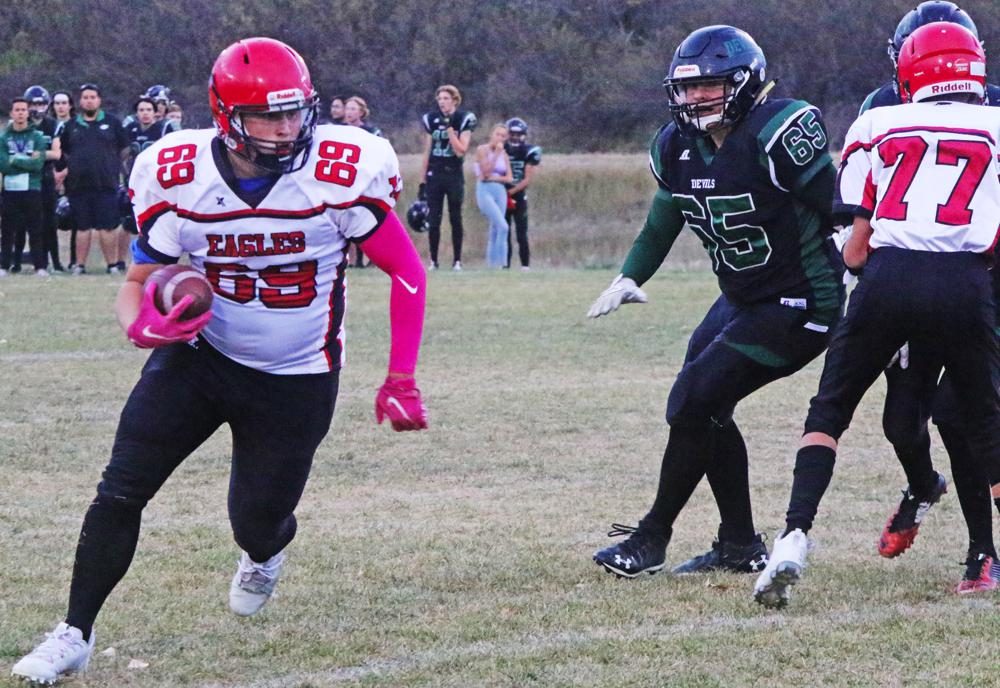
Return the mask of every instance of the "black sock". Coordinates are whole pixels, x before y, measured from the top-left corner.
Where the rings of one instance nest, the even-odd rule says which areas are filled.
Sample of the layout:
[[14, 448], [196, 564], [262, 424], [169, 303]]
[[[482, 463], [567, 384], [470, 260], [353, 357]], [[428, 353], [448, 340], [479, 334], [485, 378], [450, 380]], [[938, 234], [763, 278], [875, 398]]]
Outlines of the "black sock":
[[983, 553], [996, 557], [992, 531], [992, 511], [990, 503], [990, 486], [982, 466], [976, 461], [965, 433], [961, 428], [946, 424], [939, 424], [937, 428], [951, 460], [953, 480], [962, 512], [967, 526], [970, 545], [970, 552]]
[[746, 544], [752, 542], [755, 535], [748, 481], [748, 459], [746, 447], [740, 431], [735, 422], [731, 421], [715, 430], [715, 442], [713, 456], [707, 468], [706, 474], [718, 507], [721, 520], [718, 536], [720, 541], [738, 544]]
[[795, 464], [792, 491], [786, 516], [786, 533], [799, 528], [806, 534], [811, 528], [820, 502], [831, 480], [837, 452], [829, 447], [818, 445], [809, 445], [798, 450]]
[[906, 475], [909, 488], [912, 494], [919, 498], [928, 497], [936, 487], [938, 475], [933, 466], [930, 451], [930, 437], [925, 427], [914, 445], [904, 446], [894, 446], [897, 457]]
[[643, 529], [668, 538], [673, 523], [704, 475], [707, 463], [711, 460], [715, 433], [708, 428], [672, 427], [662, 462], [657, 494], [650, 512], [639, 522]]
[[142, 508], [123, 501], [112, 500], [99, 495], [91, 504], [85, 516], [76, 552], [66, 622], [82, 631], [85, 639], [89, 640], [94, 621], [106, 598], [128, 570], [134, 554], [139, 535]]

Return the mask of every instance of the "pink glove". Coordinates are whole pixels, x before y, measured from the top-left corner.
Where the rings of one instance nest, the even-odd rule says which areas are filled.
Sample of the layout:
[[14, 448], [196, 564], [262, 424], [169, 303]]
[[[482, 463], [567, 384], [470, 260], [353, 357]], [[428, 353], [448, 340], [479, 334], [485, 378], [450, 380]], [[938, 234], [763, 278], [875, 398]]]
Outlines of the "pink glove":
[[416, 387], [414, 378], [397, 378], [387, 377], [377, 395], [375, 403], [375, 411], [377, 423], [382, 424], [384, 418], [388, 417], [395, 431], [402, 431], [426, 429], [427, 425], [426, 409], [422, 402], [419, 389]]
[[137, 348], [155, 348], [179, 342], [185, 342], [194, 338], [207, 324], [211, 318], [211, 310], [190, 320], [181, 321], [180, 316], [193, 300], [191, 296], [185, 296], [173, 308], [168, 315], [164, 315], [159, 311], [154, 302], [156, 283], [149, 282], [145, 287], [139, 313], [137, 317], [127, 330], [127, 337]]

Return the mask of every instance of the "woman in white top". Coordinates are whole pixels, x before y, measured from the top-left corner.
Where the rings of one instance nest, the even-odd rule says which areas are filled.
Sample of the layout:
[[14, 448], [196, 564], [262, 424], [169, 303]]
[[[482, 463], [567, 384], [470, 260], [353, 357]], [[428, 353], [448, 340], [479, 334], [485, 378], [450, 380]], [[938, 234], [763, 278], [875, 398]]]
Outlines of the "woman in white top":
[[489, 142], [477, 147], [474, 169], [477, 178], [476, 197], [478, 207], [489, 223], [489, 231], [486, 255], [487, 266], [494, 268], [506, 268], [509, 226], [505, 218], [507, 206], [507, 192], [504, 184], [513, 182], [510, 161], [504, 147], [509, 135], [507, 127], [502, 124], [498, 124], [492, 129]]

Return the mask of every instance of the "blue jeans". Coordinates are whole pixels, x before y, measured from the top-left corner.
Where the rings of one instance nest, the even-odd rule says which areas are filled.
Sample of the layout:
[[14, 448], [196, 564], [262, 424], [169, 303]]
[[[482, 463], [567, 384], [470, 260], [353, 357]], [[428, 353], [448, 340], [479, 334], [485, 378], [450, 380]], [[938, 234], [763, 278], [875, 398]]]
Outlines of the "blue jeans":
[[489, 223], [489, 231], [486, 255], [486, 259], [488, 267], [499, 268], [506, 266], [507, 262], [508, 239], [509, 227], [505, 218], [507, 203], [507, 193], [503, 183], [477, 181], [476, 192], [476, 198], [478, 207]]

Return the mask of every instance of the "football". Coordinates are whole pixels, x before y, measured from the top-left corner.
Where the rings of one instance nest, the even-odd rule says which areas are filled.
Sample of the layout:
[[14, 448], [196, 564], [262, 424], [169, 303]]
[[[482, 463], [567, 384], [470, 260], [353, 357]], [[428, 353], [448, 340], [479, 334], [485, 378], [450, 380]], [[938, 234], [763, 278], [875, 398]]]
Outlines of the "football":
[[166, 266], [157, 270], [151, 274], [147, 281], [156, 284], [154, 303], [161, 313], [167, 314], [184, 296], [191, 296], [194, 300], [185, 310], [180, 319], [188, 320], [204, 313], [210, 309], [213, 297], [211, 284], [203, 274], [190, 266], [177, 264]]

